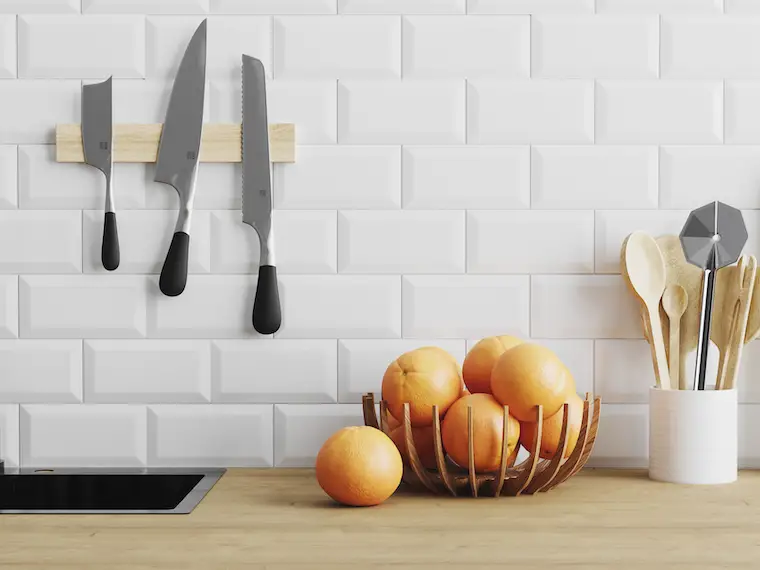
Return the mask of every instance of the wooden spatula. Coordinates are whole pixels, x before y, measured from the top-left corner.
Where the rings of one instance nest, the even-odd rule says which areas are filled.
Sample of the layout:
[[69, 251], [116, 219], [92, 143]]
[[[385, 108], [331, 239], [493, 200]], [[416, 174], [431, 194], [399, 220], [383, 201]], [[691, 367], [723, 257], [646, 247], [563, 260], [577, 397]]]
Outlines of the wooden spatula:
[[661, 389], [670, 389], [671, 386], [660, 316], [660, 301], [666, 285], [666, 269], [662, 254], [654, 238], [643, 232], [633, 232], [625, 242], [621, 253], [624, 270], [624, 274], [632, 291], [638, 296], [647, 309], [649, 326], [652, 341], [650, 346], [654, 352], [655, 368], [655, 373], [657, 384]]
[[729, 345], [726, 366], [726, 381], [723, 387], [727, 389], [733, 389], [736, 385], [737, 378], [744, 344], [743, 340], [746, 336], [751, 300], [754, 293], [757, 274], [757, 259], [753, 256], [749, 256], [745, 264], [745, 269], [737, 303], [737, 317], [734, 326], [732, 341]]
[[720, 352], [716, 385], [716, 389], [723, 389], [727, 375], [727, 370], [726, 366], [731, 346], [736, 339], [735, 337], [738, 323], [740, 305], [739, 296], [744, 282], [747, 257], [742, 255], [734, 267], [729, 267], [718, 273], [718, 284], [721, 288], [722, 297], [716, 304], [717, 311], [713, 329], [711, 333], [711, 339], [718, 348]]

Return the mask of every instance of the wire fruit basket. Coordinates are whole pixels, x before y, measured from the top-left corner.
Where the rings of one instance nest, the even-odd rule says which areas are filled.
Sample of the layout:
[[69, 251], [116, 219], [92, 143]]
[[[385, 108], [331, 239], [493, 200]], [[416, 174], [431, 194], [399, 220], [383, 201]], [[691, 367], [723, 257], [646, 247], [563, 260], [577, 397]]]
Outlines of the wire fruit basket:
[[[436, 463], [436, 469], [426, 469], [420, 460], [412, 435], [409, 403], [404, 404], [404, 416], [401, 420], [407, 453], [402, 453], [404, 461], [404, 482], [413, 486], [425, 488], [435, 494], [449, 493], [454, 496], [515, 496], [549, 491], [574, 475], [585, 465], [593, 449], [598, 429], [600, 415], [601, 399], [587, 394], [584, 401], [582, 421], [577, 443], [571, 455], [564, 459], [568, 441], [568, 403], [564, 404], [563, 422], [557, 450], [552, 458], [540, 459], [539, 454], [543, 423], [543, 410], [541, 406], [536, 407], [536, 428], [531, 448], [536, 451], [530, 453], [528, 458], [516, 465], [517, 452], [508, 456], [509, 409], [504, 405], [503, 440], [500, 468], [494, 472], [476, 472], [474, 462], [473, 420], [471, 408], [467, 413], [469, 465], [465, 468], [456, 464], [444, 453], [441, 435], [441, 421], [438, 406], [433, 406], [433, 439]], [[379, 429], [389, 436], [388, 411], [385, 401], [379, 401], [379, 419], [374, 394], [368, 393], [363, 396], [363, 412], [365, 425]]]

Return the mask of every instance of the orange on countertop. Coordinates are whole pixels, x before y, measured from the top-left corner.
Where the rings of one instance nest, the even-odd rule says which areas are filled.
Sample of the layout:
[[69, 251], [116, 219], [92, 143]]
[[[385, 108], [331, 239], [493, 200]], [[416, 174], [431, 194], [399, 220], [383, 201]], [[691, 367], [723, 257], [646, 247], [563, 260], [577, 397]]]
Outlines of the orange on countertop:
[[[467, 409], [472, 406], [474, 460], [476, 471], [495, 471], [500, 467], [503, 438], [503, 427], [504, 409], [491, 394], [472, 394], [456, 401], [449, 409], [442, 423], [442, 442], [447, 453], [457, 464], [464, 467], [468, 466], [468, 432]], [[512, 454], [518, 444], [520, 429], [519, 422], [509, 414], [508, 453]]]
[[523, 343], [505, 352], [499, 359], [494, 367], [491, 377], [491, 387], [493, 395], [499, 403], [509, 406], [510, 414], [522, 422], [535, 420], [535, 406], [543, 405], [543, 418], [548, 418], [557, 412], [570, 394], [576, 393], [575, 383], [571, 373], [558, 357], [550, 350], [537, 344]]
[[403, 354], [390, 364], [385, 373], [382, 382], [382, 398], [386, 401], [389, 412], [399, 421], [403, 420], [404, 403], [408, 402], [410, 406], [410, 418], [412, 426], [417, 427], [432, 425], [433, 419], [432, 413], [433, 405], [438, 405], [441, 418], [448, 409], [460, 396], [462, 384], [461, 371], [453, 356], [441, 349], [434, 350], [430, 347], [424, 347]]
[[[543, 420], [542, 437], [539, 443], [539, 457], [546, 459], [553, 458], [558, 449], [564, 414], [562, 406], [558, 412]], [[567, 398], [568, 408], [568, 440], [564, 458], [568, 458], [575, 448], [579, 437], [583, 416], [584, 401], [576, 394], [572, 394]], [[533, 447], [532, 443], [534, 438], [537, 424], [533, 422], [521, 422], [520, 442], [528, 451], [533, 452]]]
[[487, 337], [481, 340], [467, 353], [462, 369], [464, 381], [470, 393], [491, 393], [491, 375], [494, 365], [502, 354], [513, 347], [523, 343], [522, 339], [507, 335]]
[[373, 506], [381, 503], [393, 494], [401, 482], [403, 471], [403, 465], [400, 453], [390, 438], [378, 429], [366, 426], [344, 427], [331, 436], [323, 445], [316, 458], [316, 477], [320, 486], [331, 498], [340, 503], [353, 506]]

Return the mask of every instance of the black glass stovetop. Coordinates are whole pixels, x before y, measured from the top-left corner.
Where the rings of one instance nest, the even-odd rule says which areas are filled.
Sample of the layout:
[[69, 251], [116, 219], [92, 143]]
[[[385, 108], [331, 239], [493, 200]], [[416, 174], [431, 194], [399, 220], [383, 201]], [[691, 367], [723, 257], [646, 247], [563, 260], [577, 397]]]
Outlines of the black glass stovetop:
[[6, 470], [0, 477], [0, 514], [15, 513], [190, 513], [221, 476], [225, 470], [200, 469], [118, 470], [54, 470]]

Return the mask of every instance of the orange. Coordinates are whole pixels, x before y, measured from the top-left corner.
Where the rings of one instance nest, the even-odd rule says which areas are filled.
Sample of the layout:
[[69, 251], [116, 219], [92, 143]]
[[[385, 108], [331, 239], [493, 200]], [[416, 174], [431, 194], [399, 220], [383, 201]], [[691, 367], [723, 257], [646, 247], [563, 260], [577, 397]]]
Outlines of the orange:
[[477, 343], [468, 353], [463, 364], [463, 379], [470, 393], [491, 393], [491, 371], [501, 355], [508, 350], [522, 343], [521, 339], [512, 336], [504, 335], [484, 338]]
[[432, 426], [433, 418], [432, 413], [433, 405], [438, 405], [441, 418], [460, 395], [462, 382], [459, 366], [451, 355], [440, 349], [433, 350], [430, 346], [408, 352], [402, 355], [387, 368], [382, 383], [382, 397], [386, 402], [390, 413], [401, 421], [403, 417], [404, 403], [408, 402], [410, 406], [410, 419], [413, 427]]
[[[542, 435], [540, 443], [539, 454], [541, 458], [552, 459], [557, 452], [562, 426], [564, 413], [562, 407], [557, 413], [543, 420]], [[567, 400], [569, 408], [568, 419], [568, 440], [564, 458], [568, 458], [575, 448], [578, 440], [582, 422], [584, 402], [577, 394], [572, 394]], [[520, 443], [529, 451], [533, 452], [533, 440], [535, 435], [537, 424], [530, 422], [522, 422], [521, 426]]]
[[[434, 443], [434, 434], [432, 426], [419, 427], [412, 428], [412, 435], [415, 449], [423, 466], [429, 469], [435, 469], [437, 466]], [[399, 450], [403, 458], [406, 458], [408, 463], [412, 464], [408, 458], [406, 445], [404, 437], [404, 430], [403, 426], [399, 426], [390, 432], [391, 439]]]
[[[468, 465], [468, 433], [467, 410], [471, 405], [473, 417], [473, 445], [475, 469], [479, 471], [494, 471], [500, 467], [503, 438], [503, 407], [489, 394], [473, 394], [462, 398], [452, 405], [442, 423], [442, 439], [443, 445], [451, 459], [464, 468]], [[518, 444], [520, 428], [519, 422], [510, 415], [508, 434], [508, 452], [510, 456]]]
[[472, 394], [464, 387], [462, 387], [462, 389], [460, 393], [459, 398], [460, 398], [467, 396]]
[[354, 506], [370, 506], [380, 504], [393, 494], [401, 482], [403, 465], [400, 453], [389, 437], [379, 430], [366, 426], [344, 427], [332, 435], [323, 445], [316, 458], [316, 476], [319, 484], [326, 494], [339, 503]]
[[575, 393], [575, 382], [569, 370], [551, 350], [536, 344], [523, 343], [507, 351], [499, 358], [492, 372], [491, 385], [493, 395], [501, 404], [509, 406], [510, 413], [522, 422], [536, 420], [536, 406], [543, 405], [543, 418], [548, 418], [557, 412], [570, 394]]

